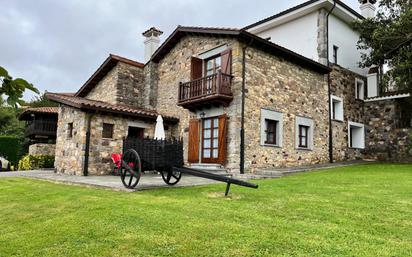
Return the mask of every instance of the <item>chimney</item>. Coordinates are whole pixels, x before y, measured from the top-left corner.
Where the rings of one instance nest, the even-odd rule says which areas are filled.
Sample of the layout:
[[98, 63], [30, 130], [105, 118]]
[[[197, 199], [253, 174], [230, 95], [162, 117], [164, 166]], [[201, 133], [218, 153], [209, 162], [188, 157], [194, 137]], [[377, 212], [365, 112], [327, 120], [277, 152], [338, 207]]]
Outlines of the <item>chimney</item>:
[[375, 12], [376, 8], [374, 4], [376, 3], [376, 0], [359, 0], [361, 13], [363, 17], [367, 18], [371, 18], [375, 17]]
[[146, 31], [141, 34], [146, 38], [144, 42], [145, 48], [144, 52], [145, 56], [144, 57], [145, 63], [149, 61], [151, 58], [152, 54], [156, 51], [159, 46], [160, 42], [160, 40], [159, 36], [163, 34], [163, 32], [159, 30], [154, 27], [152, 27]]

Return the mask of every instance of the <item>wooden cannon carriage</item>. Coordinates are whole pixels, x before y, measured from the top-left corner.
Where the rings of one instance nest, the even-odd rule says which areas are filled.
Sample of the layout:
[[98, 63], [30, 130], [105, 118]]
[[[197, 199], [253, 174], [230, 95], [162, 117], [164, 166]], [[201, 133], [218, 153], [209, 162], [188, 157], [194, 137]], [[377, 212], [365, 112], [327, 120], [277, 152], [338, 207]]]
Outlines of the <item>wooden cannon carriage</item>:
[[160, 173], [164, 182], [169, 185], [174, 185], [179, 182], [183, 173], [190, 175], [223, 182], [227, 184], [225, 195], [228, 195], [231, 184], [236, 184], [242, 186], [253, 188], [258, 188], [257, 185], [244, 181], [195, 169], [184, 167], [183, 152], [183, 144], [182, 140], [173, 139], [169, 140], [158, 140], [146, 138], [126, 138], [123, 143], [123, 153], [121, 163], [121, 171], [120, 175], [123, 185], [127, 188], [132, 189], [136, 187], [139, 181], [143, 171], [156, 171]]

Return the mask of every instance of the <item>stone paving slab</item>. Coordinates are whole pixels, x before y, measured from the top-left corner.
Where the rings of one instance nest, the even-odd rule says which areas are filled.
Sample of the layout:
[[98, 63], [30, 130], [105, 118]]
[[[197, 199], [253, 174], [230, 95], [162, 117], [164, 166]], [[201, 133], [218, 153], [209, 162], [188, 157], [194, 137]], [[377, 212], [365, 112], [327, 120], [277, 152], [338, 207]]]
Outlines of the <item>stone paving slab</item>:
[[106, 188], [118, 191], [132, 192], [146, 189], [166, 187], [183, 187], [221, 183], [223, 183], [215, 181], [183, 174], [179, 183], [173, 186], [169, 186], [165, 184], [160, 175], [154, 174], [143, 174], [135, 190], [126, 189], [118, 176], [75, 176], [71, 175], [57, 174], [52, 170], [34, 170], [32, 171], [2, 172], [0, 172], [0, 178], [13, 177], [24, 177], [38, 179], [67, 184], [73, 184], [93, 187]]

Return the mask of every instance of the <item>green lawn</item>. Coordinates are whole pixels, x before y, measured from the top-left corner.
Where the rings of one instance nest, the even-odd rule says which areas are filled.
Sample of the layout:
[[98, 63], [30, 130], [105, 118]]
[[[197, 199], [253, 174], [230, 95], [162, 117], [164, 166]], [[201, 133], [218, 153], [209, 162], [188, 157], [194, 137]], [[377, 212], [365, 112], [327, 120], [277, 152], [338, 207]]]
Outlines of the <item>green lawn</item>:
[[231, 186], [232, 198], [223, 198], [224, 184], [187, 188], [158, 189], [132, 193], [127, 193], [57, 184], [20, 178], [0, 178], [0, 256], [202, 256], [412, 256], [412, 165], [397, 165], [381, 164], [348, 167], [296, 175], [273, 180], [255, 181], [260, 185], [258, 190]]

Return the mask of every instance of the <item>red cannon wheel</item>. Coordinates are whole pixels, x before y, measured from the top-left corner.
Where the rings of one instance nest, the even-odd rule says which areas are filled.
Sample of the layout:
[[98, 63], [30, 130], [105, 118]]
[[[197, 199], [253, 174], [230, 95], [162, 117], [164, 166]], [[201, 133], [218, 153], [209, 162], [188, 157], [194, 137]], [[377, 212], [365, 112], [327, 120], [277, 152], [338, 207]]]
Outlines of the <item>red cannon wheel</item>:
[[168, 171], [162, 171], [161, 173], [163, 181], [167, 184], [169, 185], [173, 185], [177, 184], [180, 180], [182, 175], [182, 173], [177, 171], [172, 171], [166, 172]]
[[123, 155], [121, 161], [121, 179], [123, 184], [126, 188], [133, 189], [136, 187], [140, 179], [141, 175], [141, 161], [140, 157], [136, 151], [132, 149], [128, 149]]

